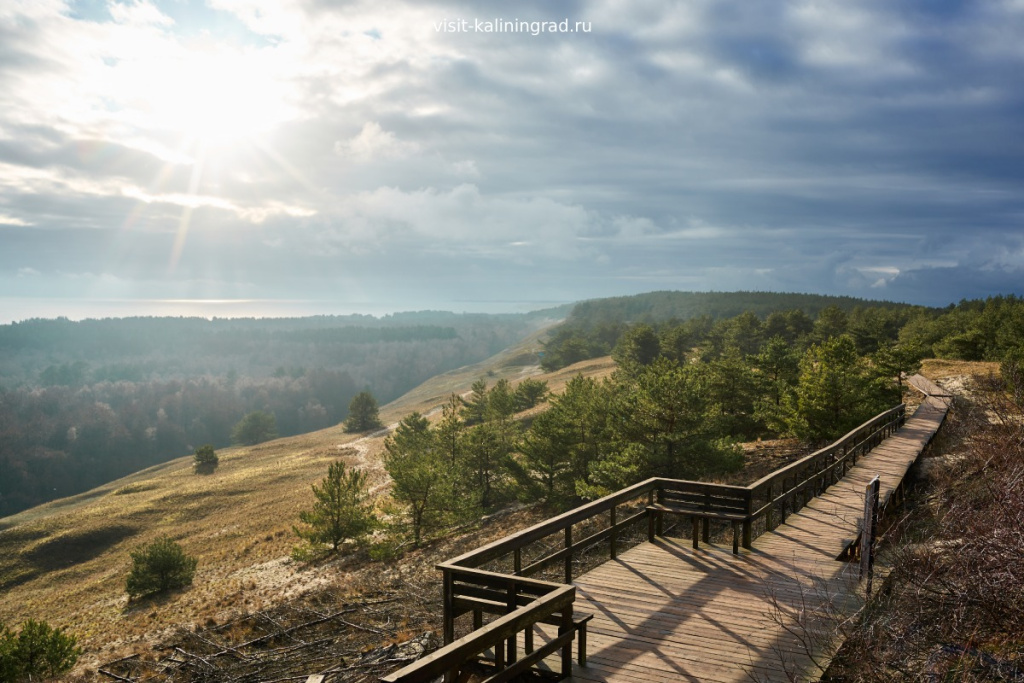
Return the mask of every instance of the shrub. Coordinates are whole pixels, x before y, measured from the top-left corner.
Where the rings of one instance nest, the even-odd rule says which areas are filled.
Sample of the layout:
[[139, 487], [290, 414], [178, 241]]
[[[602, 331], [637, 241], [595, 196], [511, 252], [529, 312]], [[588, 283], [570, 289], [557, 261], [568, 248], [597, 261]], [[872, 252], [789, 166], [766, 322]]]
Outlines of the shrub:
[[54, 629], [48, 623], [31, 619], [22, 623], [20, 632], [16, 634], [0, 623], [0, 682], [5, 683], [16, 681], [24, 678], [55, 677], [71, 669], [81, 653], [76, 637], [66, 633], [60, 628]]
[[274, 439], [278, 437], [275, 414], [261, 411], [255, 411], [249, 413], [240, 421], [235, 426], [232, 431], [232, 442], [244, 445], [253, 445]]
[[[339, 461], [329, 465], [328, 474], [319, 485], [313, 484], [312, 489], [316, 500], [312, 510], [300, 512], [300, 519], [307, 527], [294, 527], [296, 534], [313, 546], [330, 545], [335, 552], [346, 539], [360, 539], [373, 530], [376, 521], [367, 502], [367, 492], [366, 473], [360, 470], [346, 470], [344, 463]], [[295, 557], [299, 559], [303, 555], [301, 550]]]
[[345, 431], [352, 433], [364, 432], [384, 427], [379, 418], [379, 408], [375, 397], [368, 391], [363, 391], [354, 397], [349, 405], [349, 415], [345, 422]]
[[126, 589], [130, 598], [163, 592], [175, 588], [191, 585], [197, 564], [196, 558], [186, 555], [180, 545], [168, 537], [164, 536], [131, 552], [133, 565], [126, 582]]
[[1000, 365], [1000, 374], [1015, 403], [1019, 406], [1024, 406], [1024, 346], [1018, 346], [1006, 352]]
[[210, 474], [216, 469], [219, 463], [219, 459], [212, 445], [207, 444], [196, 448], [193, 456], [194, 460], [193, 465], [194, 471], [198, 474]]

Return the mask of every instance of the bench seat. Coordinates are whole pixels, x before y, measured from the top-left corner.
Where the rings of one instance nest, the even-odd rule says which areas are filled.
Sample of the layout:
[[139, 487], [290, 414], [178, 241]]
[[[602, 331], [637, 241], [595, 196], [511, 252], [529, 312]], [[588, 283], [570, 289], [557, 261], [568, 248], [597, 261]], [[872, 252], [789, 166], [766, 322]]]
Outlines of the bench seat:
[[703, 533], [704, 541], [708, 543], [709, 533], [709, 520], [724, 521], [732, 523], [733, 533], [733, 554], [739, 554], [740, 525], [748, 519], [745, 513], [702, 509], [698, 507], [668, 505], [659, 503], [647, 505], [646, 509], [650, 512], [660, 515], [666, 513], [691, 517], [693, 525], [692, 538], [693, 548], [698, 549], [699, 526], [703, 521]]

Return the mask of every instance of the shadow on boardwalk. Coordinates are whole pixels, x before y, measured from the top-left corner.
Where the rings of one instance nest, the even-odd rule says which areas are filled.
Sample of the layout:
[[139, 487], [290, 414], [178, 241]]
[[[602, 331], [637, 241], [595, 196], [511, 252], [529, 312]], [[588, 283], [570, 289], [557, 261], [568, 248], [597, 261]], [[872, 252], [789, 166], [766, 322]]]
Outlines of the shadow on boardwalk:
[[835, 560], [857, 537], [862, 516], [864, 487], [873, 477], [880, 476], [882, 502], [887, 501], [901, 484], [910, 466], [938, 430], [948, 409], [944, 398], [929, 397], [900, 431], [871, 451], [841, 480], [776, 529], [757, 538], [752, 549], [733, 556], [730, 547], [711, 544], [692, 550], [689, 540], [662, 538], [636, 547], [577, 579], [576, 609], [594, 614], [590, 629], [587, 666], [574, 668], [574, 681], [713, 681], [800, 681], [817, 679], [840, 645], [836, 623], [859, 610], [863, 590], [854, 565]]

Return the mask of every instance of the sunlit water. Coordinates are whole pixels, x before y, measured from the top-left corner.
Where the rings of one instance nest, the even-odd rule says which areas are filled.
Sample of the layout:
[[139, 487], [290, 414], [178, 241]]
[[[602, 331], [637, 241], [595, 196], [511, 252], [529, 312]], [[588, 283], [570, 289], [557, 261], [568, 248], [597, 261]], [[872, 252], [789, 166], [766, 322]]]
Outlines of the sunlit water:
[[216, 318], [254, 317], [258, 318], [361, 314], [379, 316], [401, 311], [434, 310], [481, 313], [510, 313], [527, 312], [559, 305], [563, 301], [534, 301], [468, 300], [432, 303], [349, 302], [313, 300], [253, 299], [112, 299], [90, 300], [0, 297], [0, 325], [35, 318], [52, 318], [65, 317], [73, 320], [143, 316], [170, 316]]

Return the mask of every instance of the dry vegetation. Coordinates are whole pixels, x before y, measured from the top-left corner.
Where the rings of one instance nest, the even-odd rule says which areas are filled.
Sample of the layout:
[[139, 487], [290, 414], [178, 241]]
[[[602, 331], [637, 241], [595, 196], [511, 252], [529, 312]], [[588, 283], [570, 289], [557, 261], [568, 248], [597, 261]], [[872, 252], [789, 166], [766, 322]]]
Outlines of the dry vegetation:
[[1020, 407], [1009, 401], [994, 364], [930, 362], [925, 368], [940, 385], [962, 390], [945, 426], [920, 466], [920, 484], [886, 534], [890, 572], [881, 592], [871, 605], [865, 619], [852, 632], [826, 680], [841, 681], [1024, 681], [1024, 424]]
[[[210, 476], [193, 475], [189, 457], [158, 466], [87, 493], [30, 510], [0, 522], [0, 620], [12, 623], [29, 617], [42, 618], [78, 633], [86, 652], [75, 674], [81, 679], [100, 679], [99, 668], [131, 680], [300, 680], [312, 673], [328, 673], [331, 681], [369, 681], [437, 643], [425, 634], [439, 629], [440, 599], [436, 562], [529, 525], [548, 515], [542, 508], [527, 508], [496, 515], [474, 528], [406, 555], [401, 562], [372, 562], [363, 551], [350, 551], [327, 563], [304, 568], [287, 557], [296, 539], [290, 528], [312, 501], [310, 485], [323, 477], [329, 463], [340, 458], [371, 473], [371, 484], [378, 492], [387, 485], [379, 461], [386, 430], [368, 436], [347, 434], [339, 427], [250, 447], [221, 450], [220, 467]], [[535, 339], [486, 363], [438, 376], [381, 410], [381, 419], [391, 425], [413, 410], [436, 416], [451, 393], [466, 393], [476, 378], [517, 380], [530, 376], [546, 380], [556, 393], [577, 373], [599, 378], [611, 375], [615, 366], [609, 358], [590, 360], [544, 376], [538, 373]], [[162, 534], [174, 535], [200, 563], [193, 587], [166, 596], [129, 603], [123, 589], [131, 549]], [[747, 467], [731, 479], [744, 484], [802, 455], [806, 448], [791, 439], [745, 444]], [[960, 387], [965, 364], [929, 362], [924, 373], [942, 383]]]
[[[27, 618], [42, 619], [76, 633], [85, 651], [77, 671], [95, 671], [100, 664], [149, 650], [153, 645], [168, 642], [181, 628], [231, 623], [244, 615], [266, 611], [303, 596], [329, 593], [344, 601], [370, 587], [360, 584], [359, 569], [366, 558], [356, 553], [329, 564], [305, 568], [288, 559], [296, 538], [290, 528], [313, 500], [310, 485], [322, 479], [330, 463], [339, 459], [370, 472], [371, 487], [379, 492], [387, 483], [379, 458], [386, 430], [368, 436], [347, 434], [338, 426], [309, 434], [286, 438], [251, 447], [220, 450], [220, 465], [212, 475], [194, 475], [190, 456], [159, 465], [74, 497], [53, 502], [0, 520], [0, 621], [16, 624]], [[504, 377], [513, 382], [531, 375], [547, 380], [557, 392], [577, 372], [599, 377], [610, 374], [615, 365], [608, 359], [588, 361], [549, 375], [539, 375], [536, 337], [483, 363], [436, 377], [381, 410], [381, 420], [390, 425], [413, 411], [435, 415], [451, 393], [467, 393], [472, 382], [484, 376], [490, 384]], [[124, 587], [132, 549], [165, 534], [179, 540], [186, 551], [200, 560], [193, 587], [160, 598], [129, 602]], [[425, 569], [423, 574], [433, 584], [434, 571]]]

